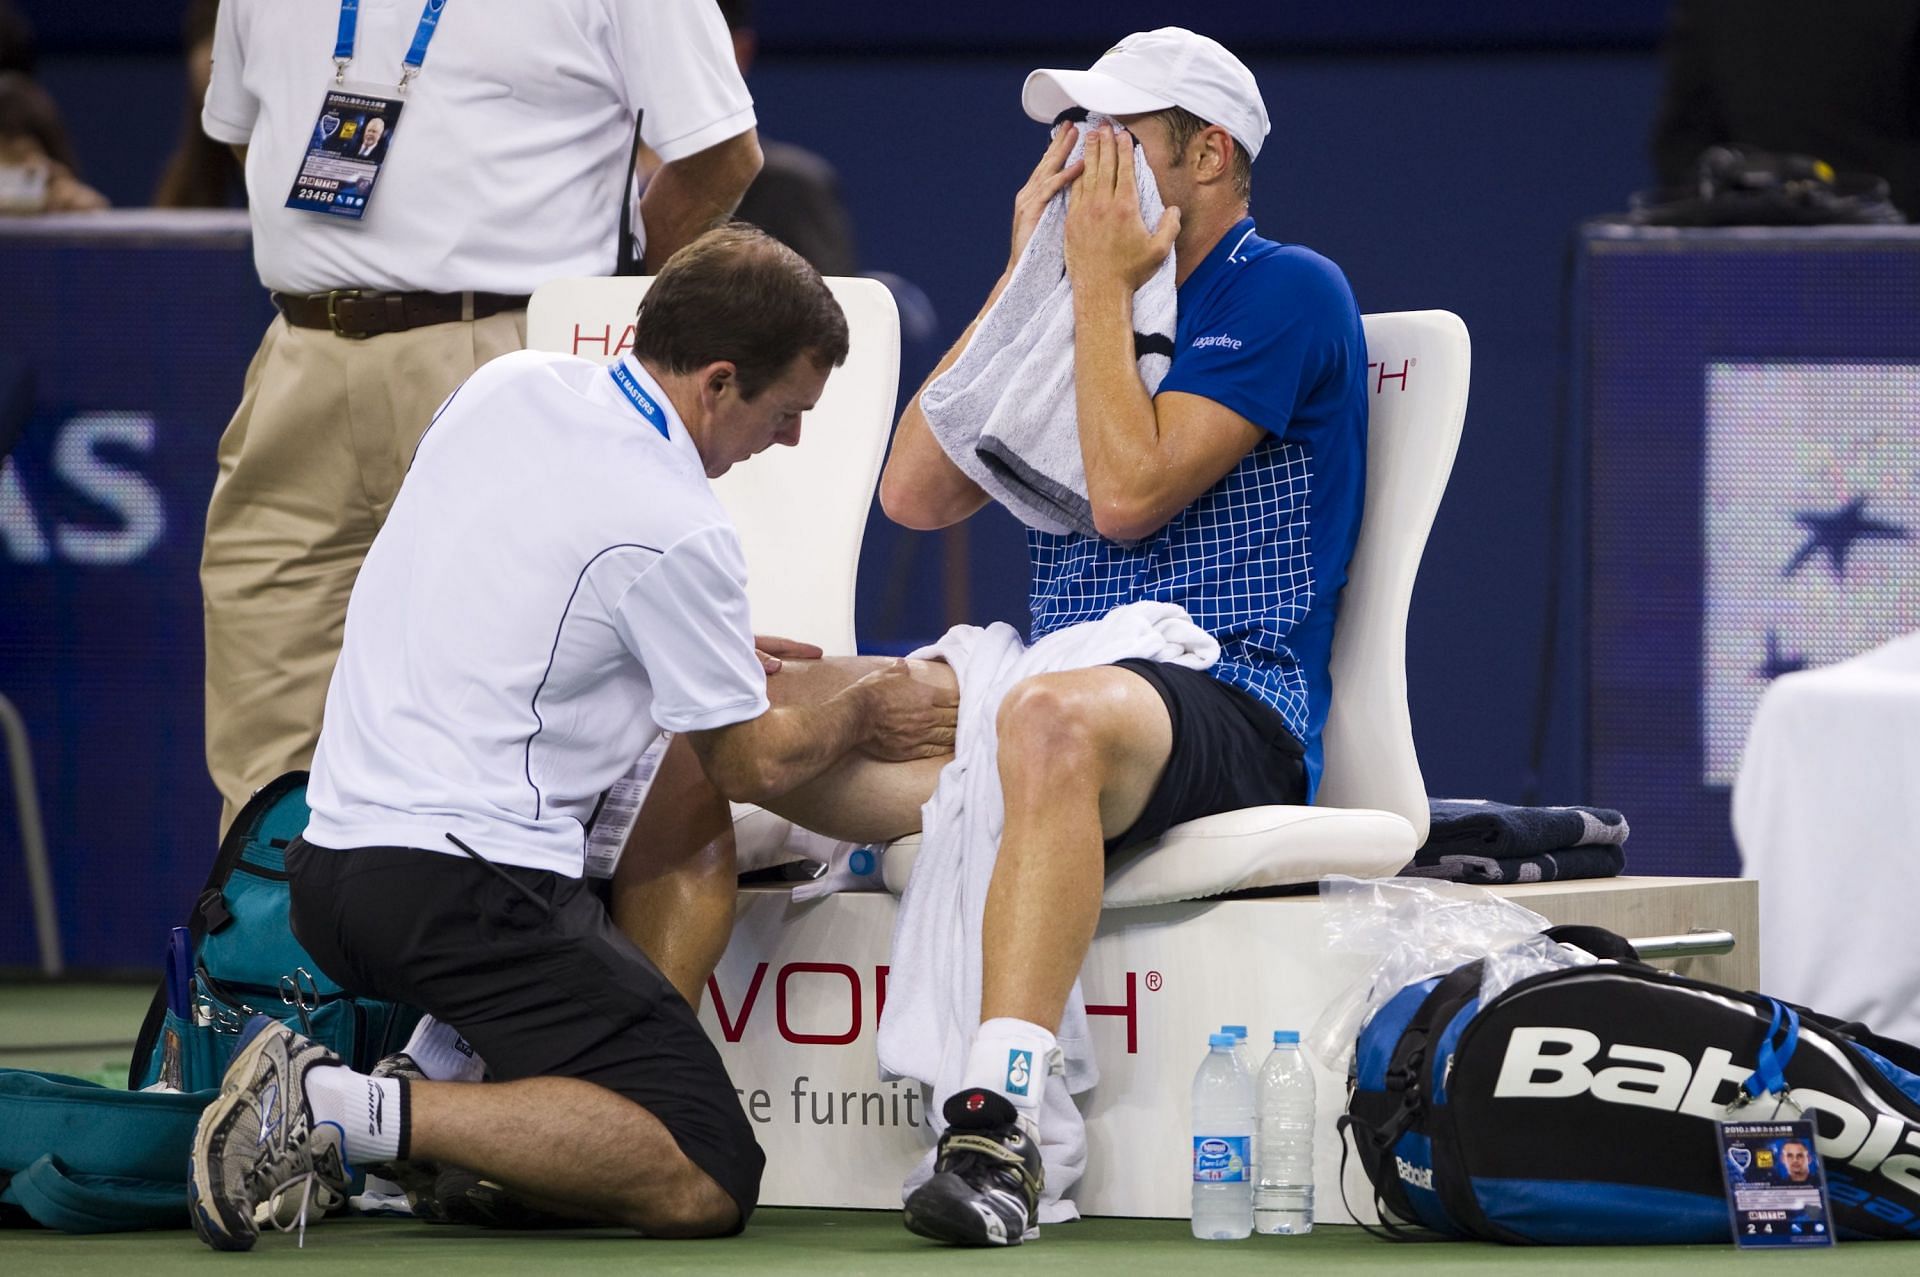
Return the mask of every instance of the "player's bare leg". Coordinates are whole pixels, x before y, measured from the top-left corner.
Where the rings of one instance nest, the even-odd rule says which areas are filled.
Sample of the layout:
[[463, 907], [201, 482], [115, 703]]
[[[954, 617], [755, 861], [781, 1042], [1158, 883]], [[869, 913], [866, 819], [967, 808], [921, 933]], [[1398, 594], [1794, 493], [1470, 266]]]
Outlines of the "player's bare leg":
[[736, 849], [729, 804], [708, 782], [686, 737], [676, 737], [667, 748], [613, 877], [610, 912], [616, 926], [650, 958], [691, 1006], [697, 1007], [705, 983], [729, 943], [737, 892]]
[[981, 1017], [959, 1091], [943, 1103], [945, 1121], [935, 1174], [907, 1198], [905, 1220], [911, 1231], [954, 1245], [1008, 1245], [1034, 1236], [1042, 1178], [1039, 1150], [1039, 1120], [1057, 1028], [1098, 922], [1104, 881], [1106, 840], [1133, 826], [1144, 810], [1170, 754], [1173, 729], [1164, 702], [1146, 679], [1110, 665], [1036, 676], [1017, 684], [1002, 701], [997, 714], [998, 760], [1006, 817], [983, 919]]
[[[884, 843], [920, 830], [920, 809], [933, 793], [940, 771], [951, 758], [951, 753], [907, 762], [884, 762], [855, 751], [813, 780], [766, 805], [802, 827], [836, 839], [860, 843]], [[787, 660], [768, 680], [769, 697], [777, 705], [810, 704], [823, 701], [892, 659], [883, 657], [838, 657], [812, 661]], [[915, 678], [957, 692], [958, 681], [951, 667], [940, 661], [909, 661]]]

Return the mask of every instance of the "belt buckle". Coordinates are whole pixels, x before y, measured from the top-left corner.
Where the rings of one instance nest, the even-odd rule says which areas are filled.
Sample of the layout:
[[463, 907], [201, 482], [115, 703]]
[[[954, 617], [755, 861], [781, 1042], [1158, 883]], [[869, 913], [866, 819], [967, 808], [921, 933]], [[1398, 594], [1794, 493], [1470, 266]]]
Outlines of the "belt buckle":
[[333, 289], [326, 292], [326, 315], [329, 327], [333, 334], [339, 337], [355, 340], [365, 340], [370, 334], [362, 332], [348, 332], [342, 326], [337, 311], [337, 303], [341, 298], [357, 299], [362, 296], [364, 290], [356, 289]]

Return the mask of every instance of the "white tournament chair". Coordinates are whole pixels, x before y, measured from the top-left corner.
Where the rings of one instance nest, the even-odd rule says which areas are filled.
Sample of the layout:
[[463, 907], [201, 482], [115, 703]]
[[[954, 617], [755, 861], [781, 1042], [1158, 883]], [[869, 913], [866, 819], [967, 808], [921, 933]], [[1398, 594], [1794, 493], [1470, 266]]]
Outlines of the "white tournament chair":
[[[821, 400], [803, 420], [801, 447], [773, 447], [714, 482], [714, 488], [736, 525], [748, 567], [748, 591], [755, 631], [817, 644], [829, 655], [855, 654], [854, 598], [858, 561], [868, 513], [891, 429], [899, 376], [900, 322], [894, 300], [883, 283], [861, 278], [831, 278], [826, 281], [847, 317], [851, 342], [847, 361], [830, 376]], [[558, 279], [535, 290], [527, 311], [527, 345], [532, 349], [573, 354], [609, 364], [631, 345], [633, 319], [650, 277]], [[754, 806], [734, 804], [737, 857], [742, 872], [793, 858], [783, 850], [792, 828], [789, 821]]]
[[[1329, 874], [1371, 877], [1392, 875], [1407, 864], [1428, 835], [1429, 805], [1413, 742], [1406, 693], [1405, 654], [1406, 621], [1419, 562], [1454, 460], [1464, 419], [1469, 383], [1470, 341], [1463, 321], [1447, 311], [1365, 315], [1370, 413], [1365, 503], [1361, 528], [1338, 614], [1331, 658], [1333, 693], [1323, 734], [1324, 770], [1315, 806], [1265, 806], [1226, 812], [1173, 826], [1161, 839], [1115, 858], [1108, 868], [1103, 904], [1110, 907], [1149, 905], [1209, 897], [1244, 889], [1304, 884]], [[892, 844], [881, 862], [886, 885], [897, 894], [904, 890], [920, 840], [917, 835]]]

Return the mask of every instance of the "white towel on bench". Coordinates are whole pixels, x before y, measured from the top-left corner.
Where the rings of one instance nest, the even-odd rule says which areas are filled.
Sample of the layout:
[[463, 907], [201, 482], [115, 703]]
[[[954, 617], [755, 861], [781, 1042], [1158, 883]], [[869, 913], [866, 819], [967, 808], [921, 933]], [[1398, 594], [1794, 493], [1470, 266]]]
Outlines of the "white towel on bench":
[[[1028, 526], [1047, 532], [1095, 534], [1078, 435], [1074, 374], [1074, 327], [1071, 289], [1065, 271], [1064, 227], [1068, 194], [1064, 189], [1048, 204], [1009, 281], [958, 360], [923, 392], [920, 405], [935, 439], [960, 470]], [[1175, 256], [1171, 253], [1133, 299], [1136, 365], [1150, 396], [1170, 368], [1176, 321]], [[1136, 157], [1135, 181], [1143, 218], [1150, 232], [1157, 228], [1164, 210], [1154, 177], [1143, 159]], [[1101, 119], [1091, 115], [1068, 160], [1079, 160], [1084, 150], [1085, 129]]]
[[[932, 1086], [934, 1129], [946, 1099], [960, 1088], [971, 1042], [981, 1020], [982, 928], [986, 898], [1004, 826], [1004, 806], [997, 770], [996, 718], [1001, 701], [1014, 684], [1033, 675], [1147, 657], [1202, 670], [1217, 660], [1220, 646], [1175, 603], [1139, 602], [1118, 608], [1099, 620], [1064, 628], [1028, 647], [1011, 625], [958, 626], [914, 657], [946, 660], [955, 670], [961, 693], [955, 757], [941, 772], [934, 795], [922, 809], [922, 846], [895, 919], [886, 1004], [878, 1027], [878, 1057], [884, 1076], [910, 1078]], [[1097, 1082], [1082, 991], [1076, 980], [1057, 1036], [1065, 1058], [1065, 1078], [1048, 1084], [1041, 1119], [1042, 1152], [1048, 1173], [1042, 1223], [1074, 1218], [1072, 1203], [1060, 1201], [1076, 1182], [1085, 1162], [1085, 1123], [1069, 1097]]]

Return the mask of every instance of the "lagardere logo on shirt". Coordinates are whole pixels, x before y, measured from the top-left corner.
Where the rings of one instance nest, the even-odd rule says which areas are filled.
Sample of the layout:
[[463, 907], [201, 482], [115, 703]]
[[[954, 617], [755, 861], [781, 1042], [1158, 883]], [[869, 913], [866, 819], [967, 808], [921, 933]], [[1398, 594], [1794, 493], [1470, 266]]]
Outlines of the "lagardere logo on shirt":
[[1239, 351], [1243, 345], [1242, 341], [1225, 334], [1198, 337], [1191, 344], [1191, 348], [1196, 349], [1212, 347], [1217, 347]]

